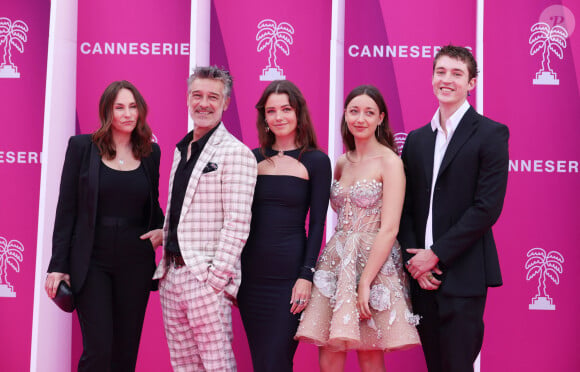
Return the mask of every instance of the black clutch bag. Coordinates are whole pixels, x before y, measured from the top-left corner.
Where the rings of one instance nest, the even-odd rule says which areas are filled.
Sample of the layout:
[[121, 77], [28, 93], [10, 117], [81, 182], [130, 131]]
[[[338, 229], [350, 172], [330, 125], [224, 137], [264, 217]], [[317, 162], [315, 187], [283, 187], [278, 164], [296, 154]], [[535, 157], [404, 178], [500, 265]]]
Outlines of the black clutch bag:
[[53, 300], [57, 306], [61, 309], [66, 312], [73, 312], [75, 308], [73, 294], [72, 290], [68, 284], [63, 280], [61, 280], [57, 289], [56, 295]]

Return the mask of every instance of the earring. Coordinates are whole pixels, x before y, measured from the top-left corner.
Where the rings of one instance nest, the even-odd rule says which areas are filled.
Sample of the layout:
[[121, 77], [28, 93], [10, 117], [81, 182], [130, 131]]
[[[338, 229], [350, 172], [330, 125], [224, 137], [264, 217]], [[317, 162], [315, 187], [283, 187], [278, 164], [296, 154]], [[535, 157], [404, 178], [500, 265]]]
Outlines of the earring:
[[270, 129], [267, 125], [265, 130], [267, 134], [270, 130]]
[[468, 97], [471, 96], [470, 92], [468, 91], [467, 95]]

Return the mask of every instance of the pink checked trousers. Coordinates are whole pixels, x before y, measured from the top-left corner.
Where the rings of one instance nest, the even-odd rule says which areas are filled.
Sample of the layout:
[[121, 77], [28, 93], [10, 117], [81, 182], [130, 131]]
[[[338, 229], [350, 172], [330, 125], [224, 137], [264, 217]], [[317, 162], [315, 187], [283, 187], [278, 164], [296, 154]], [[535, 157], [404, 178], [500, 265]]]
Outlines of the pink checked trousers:
[[217, 294], [211, 286], [205, 282], [198, 281], [186, 266], [178, 268], [170, 267], [164, 278], [160, 280], [160, 295], [166, 336], [169, 347], [172, 367], [175, 372], [205, 371], [210, 372], [236, 372], [236, 363], [232, 348], [233, 334], [231, 320], [231, 302], [225, 298], [224, 292]]

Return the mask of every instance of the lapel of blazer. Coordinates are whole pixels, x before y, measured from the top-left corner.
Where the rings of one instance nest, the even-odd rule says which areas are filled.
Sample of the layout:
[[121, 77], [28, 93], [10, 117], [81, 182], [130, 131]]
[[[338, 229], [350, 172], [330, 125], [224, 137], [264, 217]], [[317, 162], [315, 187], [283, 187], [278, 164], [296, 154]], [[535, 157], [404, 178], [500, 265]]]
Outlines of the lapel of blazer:
[[425, 134], [422, 138], [422, 140], [419, 147], [423, 153], [423, 161], [425, 165], [424, 169], [425, 171], [425, 176], [429, 186], [429, 188], [432, 183], [433, 171], [434, 158], [435, 140], [436, 142], [437, 131], [432, 131], [430, 123], [425, 128]]
[[98, 193], [99, 177], [99, 173], [101, 158], [97, 146], [91, 141], [90, 147], [88, 185], [87, 184], [88, 194], [88, 200], [89, 226], [95, 226], [95, 223], [97, 211]]
[[152, 224], [152, 220], [155, 202], [154, 197], [153, 187], [154, 189], [152, 174], [153, 176], [153, 167], [152, 154], [148, 155], [150, 156], [140, 158], [143, 165], [143, 169], [149, 185], [150, 212], [149, 214], [147, 227], [150, 228]]
[[478, 115], [471, 105], [470, 107], [461, 120], [452, 138], [444, 155], [437, 177], [443, 173], [457, 154], [461, 148], [476, 130], [478, 121]]
[[228, 132], [225, 128], [223, 122], [220, 125], [209, 139], [201, 153], [195, 165], [189, 180], [180, 215], [180, 222], [187, 212], [191, 205], [191, 202], [196, 191], [197, 186], [203, 170], [207, 164], [212, 158], [218, 148], [219, 144]]
[[[152, 165], [151, 155], [149, 156], [140, 158], [143, 165], [143, 169], [149, 184], [149, 185], [152, 190], [153, 185], [152, 184], [152, 169], [153, 163]], [[150, 193], [151, 195], [151, 191], [150, 189]]]

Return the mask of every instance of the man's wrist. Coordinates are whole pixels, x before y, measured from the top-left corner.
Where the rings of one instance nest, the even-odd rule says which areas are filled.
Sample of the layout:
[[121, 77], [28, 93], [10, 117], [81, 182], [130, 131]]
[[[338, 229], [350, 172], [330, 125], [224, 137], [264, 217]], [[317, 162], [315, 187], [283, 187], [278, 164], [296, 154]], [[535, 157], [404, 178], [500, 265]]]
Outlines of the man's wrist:
[[439, 262], [439, 258], [435, 252], [431, 249], [426, 250], [430, 252], [429, 254], [432, 255], [432, 260], [433, 258], [436, 262], [434, 263], [436, 264]]

